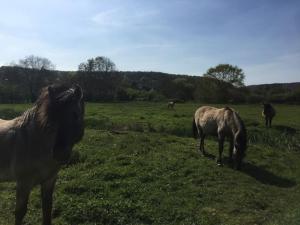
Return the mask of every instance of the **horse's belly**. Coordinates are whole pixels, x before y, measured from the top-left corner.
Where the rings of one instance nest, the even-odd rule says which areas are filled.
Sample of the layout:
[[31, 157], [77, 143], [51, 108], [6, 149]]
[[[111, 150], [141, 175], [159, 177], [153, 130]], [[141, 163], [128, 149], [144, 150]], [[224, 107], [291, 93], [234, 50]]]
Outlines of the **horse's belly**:
[[13, 173], [11, 163], [12, 165], [12, 159], [13, 155], [11, 151], [11, 149], [4, 147], [0, 145], [0, 181], [9, 181], [14, 180], [14, 175]]
[[11, 144], [7, 141], [4, 141], [4, 140], [0, 138], [0, 174], [2, 170], [6, 170], [11, 167], [10, 166], [13, 158], [14, 157], [13, 144]]
[[200, 123], [200, 125], [204, 134], [209, 135], [217, 135], [217, 133], [218, 127], [216, 122], [211, 120], [207, 120], [207, 121]]

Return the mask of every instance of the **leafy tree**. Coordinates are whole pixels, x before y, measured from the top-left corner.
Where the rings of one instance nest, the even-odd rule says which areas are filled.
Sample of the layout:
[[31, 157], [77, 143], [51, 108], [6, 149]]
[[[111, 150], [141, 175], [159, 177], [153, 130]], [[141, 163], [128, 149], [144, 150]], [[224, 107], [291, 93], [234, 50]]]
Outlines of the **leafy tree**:
[[24, 59], [20, 59], [18, 64], [15, 66], [19, 66], [24, 68], [42, 70], [54, 70], [55, 68], [54, 64], [49, 60], [49, 59], [37, 56], [32, 55], [28, 55], [30, 56], [26, 56]]
[[97, 56], [99, 57], [89, 59], [84, 63], [80, 63], [79, 67], [78, 65], [78, 69], [79, 71], [90, 72], [106, 72], [115, 71], [116, 69], [115, 63], [110, 60], [109, 58], [102, 56]]
[[[25, 68], [24, 72], [25, 78], [25, 84], [27, 87], [29, 94], [29, 99], [32, 103], [33, 102], [35, 101], [39, 90], [41, 86], [45, 85], [46, 78], [49, 73], [50, 70], [54, 70], [55, 68], [54, 64], [48, 59], [46, 58], [32, 55], [28, 55], [24, 59], [20, 59], [18, 64], [15, 64], [15, 66]], [[43, 75], [43, 77], [40, 76]]]
[[202, 76], [209, 77], [216, 78], [216, 79], [231, 83], [233, 85], [238, 87], [243, 86], [244, 86], [244, 82], [245, 76], [243, 70], [237, 67], [238, 66], [233, 66], [229, 64], [220, 64], [215, 67], [209, 68], [205, 74]]

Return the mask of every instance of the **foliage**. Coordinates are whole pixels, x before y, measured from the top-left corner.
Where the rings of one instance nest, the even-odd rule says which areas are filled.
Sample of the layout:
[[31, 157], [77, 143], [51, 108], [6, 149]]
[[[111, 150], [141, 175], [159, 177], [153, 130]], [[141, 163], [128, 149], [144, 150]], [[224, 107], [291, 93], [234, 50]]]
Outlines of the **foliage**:
[[80, 71], [89, 72], [108, 72], [115, 71], [116, 69], [115, 63], [110, 59], [107, 57], [102, 56], [98, 56], [98, 57], [88, 59], [87, 62], [83, 63], [82, 63], [78, 66], [78, 70]]
[[55, 68], [54, 64], [48, 59], [46, 58], [32, 55], [28, 55], [30, 56], [26, 56], [24, 59], [20, 59], [18, 64], [14, 65], [17, 66], [19, 66], [24, 68], [42, 70], [54, 70]]
[[275, 103], [300, 103], [300, 83], [298, 82], [296, 83], [271, 84], [253, 85], [247, 87], [247, 88], [252, 97], [255, 98], [252, 102], [260, 102], [267, 101]]
[[244, 86], [244, 82], [245, 76], [243, 70], [235, 66], [228, 64], [220, 64], [215, 67], [209, 68], [205, 74], [204, 75], [205, 77], [209, 77], [216, 78], [216, 79], [231, 83], [233, 85], [238, 87], [243, 86]]
[[0, 67], [0, 103], [34, 102], [42, 87], [55, 82], [66, 83], [76, 83], [82, 86], [84, 90], [86, 100], [95, 102], [122, 101], [132, 101], [136, 100], [151, 101], [158, 101], [175, 100], [180, 102], [191, 101], [196, 101], [204, 103], [241, 103], [245, 102], [252, 103], [256, 103], [264, 101], [270, 101], [276, 103], [300, 103], [299, 92], [300, 85], [296, 83], [288, 84], [278, 84], [241, 87], [237, 88], [229, 83], [209, 77], [204, 77], [177, 75], [154, 72], [124, 72], [120, 71], [102, 72], [87, 72], [83, 71], [71, 72], [63, 72], [59, 71], [30, 69], [18, 67]]
[[37, 97], [37, 92], [40, 90], [36, 88], [38, 88], [46, 84], [47, 84], [47, 78], [50, 72], [48, 71], [56, 69], [54, 65], [49, 59], [37, 56], [31, 55], [24, 57], [24, 59], [19, 59], [19, 63], [14, 65], [16, 67], [20, 67], [25, 69], [22, 70], [23, 84], [27, 90], [25, 91], [28, 93], [28, 97], [27, 101], [33, 102], [35, 101]]

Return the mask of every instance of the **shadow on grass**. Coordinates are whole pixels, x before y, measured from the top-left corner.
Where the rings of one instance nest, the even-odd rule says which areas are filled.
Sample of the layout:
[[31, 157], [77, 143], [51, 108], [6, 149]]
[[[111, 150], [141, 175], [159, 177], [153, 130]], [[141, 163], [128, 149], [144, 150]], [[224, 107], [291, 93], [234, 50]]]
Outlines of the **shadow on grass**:
[[[275, 186], [283, 188], [288, 188], [292, 187], [296, 185], [296, 182], [292, 180], [278, 176], [272, 173], [261, 167], [252, 164], [248, 162], [246, 162], [242, 164], [241, 172], [246, 174], [252, 177], [263, 184]], [[231, 166], [229, 162], [229, 158], [225, 156], [224, 158], [223, 156], [223, 165], [225, 165], [231, 168], [233, 167]], [[214, 155], [206, 152], [205, 157], [206, 157], [212, 160], [214, 160], [217, 158]]]
[[[216, 156], [210, 153], [209, 154], [206, 150], [204, 157], [208, 158], [212, 160], [216, 160]], [[199, 152], [199, 154], [200, 154], [200, 153]]]
[[[244, 173], [252, 177], [263, 184], [275, 186], [283, 188], [290, 188], [296, 185], [297, 183], [293, 180], [288, 179], [283, 177], [281, 177], [269, 171], [262, 167], [254, 165], [254, 164], [248, 162], [244, 162], [243, 164], [242, 162], [242, 167], [240, 172]], [[224, 164], [223, 165], [233, 168], [231, 163], [230, 165], [229, 161], [228, 157], [223, 155], [222, 160]], [[205, 156], [203, 156], [211, 160], [216, 160], [216, 156], [206, 151]], [[197, 147], [197, 154], [201, 155]]]
[[278, 176], [268, 171], [261, 167], [259, 167], [250, 163], [244, 163], [241, 171], [242, 172], [254, 178], [258, 181], [264, 184], [271, 185], [284, 188], [288, 188], [292, 187], [296, 185], [296, 182], [292, 180]]

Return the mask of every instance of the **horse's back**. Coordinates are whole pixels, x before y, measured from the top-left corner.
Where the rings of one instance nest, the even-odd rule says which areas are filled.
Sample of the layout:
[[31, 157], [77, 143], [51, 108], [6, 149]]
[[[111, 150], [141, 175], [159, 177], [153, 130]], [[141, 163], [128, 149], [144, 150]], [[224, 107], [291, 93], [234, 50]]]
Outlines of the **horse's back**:
[[222, 108], [217, 108], [209, 106], [203, 106], [199, 108], [198, 108], [195, 113], [195, 121], [197, 126], [201, 128], [202, 132], [205, 134], [213, 135], [217, 135], [219, 133], [217, 132], [229, 133], [231, 129], [231, 126], [235, 126], [233, 124], [233, 115], [235, 112], [234, 110], [228, 107]]
[[195, 118], [203, 117], [205, 115], [212, 115], [210, 114], [215, 113], [216, 109], [217, 110], [219, 109], [211, 106], [201, 106], [203, 107], [199, 107], [196, 111], [195, 114]]
[[231, 109], [227, 107], [223, 108], [218, 108], [210, 106], [203, 106], [199, 108], [198, 108], [195, 113], [195, 118], [197, 118], [202, 121], [211, 120], [220, 120], [226, 112], [227, 111], [232, 111]]

